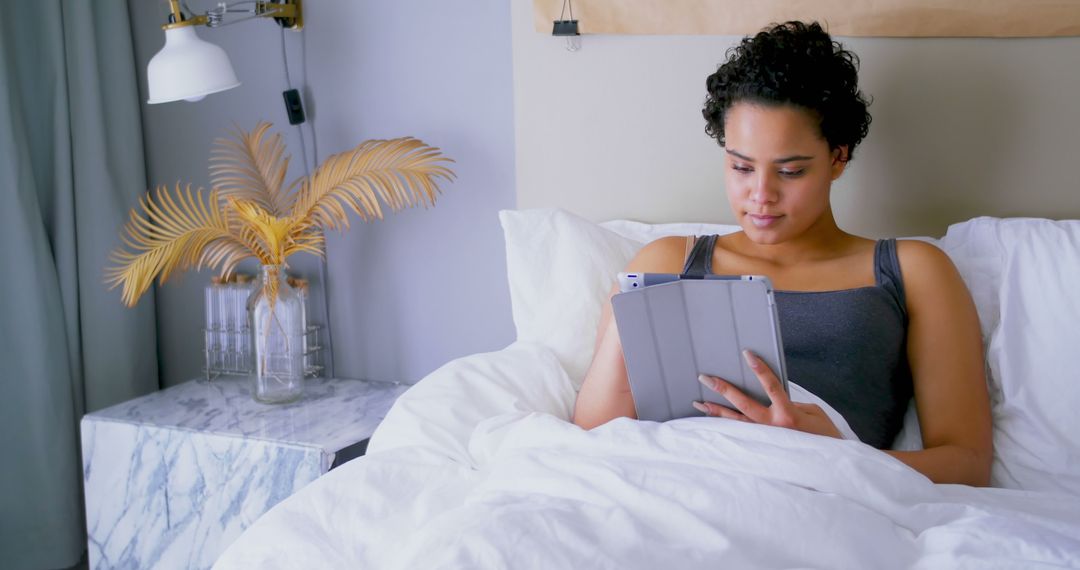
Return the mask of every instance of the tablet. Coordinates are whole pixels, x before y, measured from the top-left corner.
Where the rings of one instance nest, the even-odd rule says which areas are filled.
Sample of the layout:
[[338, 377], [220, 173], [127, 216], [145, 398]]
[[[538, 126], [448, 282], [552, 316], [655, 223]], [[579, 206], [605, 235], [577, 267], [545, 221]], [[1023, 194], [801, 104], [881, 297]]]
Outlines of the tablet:
[[621, 292], [612, 297], [612, 304], [638, 420], [660, 421], [701, 415], [692, 405], [693, 400], [704, 400], [735, 409], [726, 399], [701, 384], [696, 377], [701, 373], [725, 379], [765, 406], [771, 403], [760, 382], [741, 354], [742, 349], [749, 349], [763, 359], [776, 374], [786, 393], [788, 386], [781, 335], [772, 286], [767, 277], [752, 275], [711, 275], [700, 277], [673, 274], [623, 273], [618, 275]]

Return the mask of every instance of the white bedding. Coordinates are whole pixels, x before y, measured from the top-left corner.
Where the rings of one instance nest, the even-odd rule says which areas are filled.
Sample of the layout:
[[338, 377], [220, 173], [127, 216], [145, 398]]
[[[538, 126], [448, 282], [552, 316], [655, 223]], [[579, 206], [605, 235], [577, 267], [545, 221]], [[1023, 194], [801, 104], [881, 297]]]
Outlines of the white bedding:
[[719, 568], [923, 568], [1080, 567], [1080, 498], [1068, 494], [936, 485], [886, 454], [861, 443], [713, 418], [691, 418], [661, 424], [620, 419], [588, 432], [567, 422], [574, 397], [574, 386], [554, 354], [542, 345], [518, 342], [499, 352], [470, 356], [448, 364], [411, 388], [397, 403], [373, 439], [367, 455], [334, 470], [266, 513], [224, 553], [214, 568]]

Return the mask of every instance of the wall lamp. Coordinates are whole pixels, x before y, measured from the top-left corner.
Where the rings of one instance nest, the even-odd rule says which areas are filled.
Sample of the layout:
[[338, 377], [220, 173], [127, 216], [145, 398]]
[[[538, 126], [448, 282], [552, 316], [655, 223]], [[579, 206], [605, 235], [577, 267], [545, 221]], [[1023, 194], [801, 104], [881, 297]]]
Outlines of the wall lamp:
[[[202, 40], [195, 32], [195, 26], [218, 27], [260, 17], [273, 18], [278, 25], [286, 29], [299, 30], [303, 27], [301, 0], [281, 0], [221, 2], [216, 7], [200, 15], [195, 14], [183, 3], [188, 15], [181, 11], [181, 0], [169, 0], [171, 14], [162, 28], [165, 32], [165, 45], [150, 61], [147, 69], [149, 105], [180, 100], [199, 101], [207, 95], [240, 86], [226, 52], [218, 46]], [[250, 16], [226, 21], [226, 14], [243, 13]]]

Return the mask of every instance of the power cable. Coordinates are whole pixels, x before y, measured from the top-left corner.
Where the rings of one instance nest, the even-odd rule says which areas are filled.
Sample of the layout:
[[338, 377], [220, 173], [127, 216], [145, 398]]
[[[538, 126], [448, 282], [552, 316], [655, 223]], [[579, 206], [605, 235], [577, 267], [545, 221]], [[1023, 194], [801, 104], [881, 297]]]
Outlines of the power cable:
[[[324, 238], [324, 256], [317, 256], [318, 262], [319, 278], [323, 289], [322, 302], [326, 321], [325, 330], [325, 337], [326, 351], [324, 355], [324, 369], [326, 378], [334, 378], [333, 351], [331, 314], [329, 307], [330, 286], [328, 278], [327, 245]], [[311, 170], [317, 167], [318, 156], [317, 149], [317, 138], [313, 121], [304, 121], [310, 125], [313, 142], [313, 150], [316, 163], [309, 166], [303, 123], [297, 125], [301, 143], [305, 175], [310, 180]], [[283, 63], [288, 90], [293, 88], [289, 67], [285, 39], [285, 29], [281, 27], [281, 42]], [[305, 52], [305, 64], [304, 74], [306, 78], [306, 41], [301, 43]], [[299, 33], [304, 34], [305, 30], [301, 29]]]

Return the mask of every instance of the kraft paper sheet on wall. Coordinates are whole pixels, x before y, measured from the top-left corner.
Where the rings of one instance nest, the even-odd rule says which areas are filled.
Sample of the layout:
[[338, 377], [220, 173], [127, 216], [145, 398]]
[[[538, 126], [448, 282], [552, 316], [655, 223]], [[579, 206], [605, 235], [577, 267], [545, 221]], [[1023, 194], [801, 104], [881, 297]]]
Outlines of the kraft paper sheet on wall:
[[[823, 22], [831, 34], [841, 36], [913, 37], [1029, 37], [1080, 36], [1080, 0], [576, 0], [572, 1], [573, 17], [578, 20], [581, 34], [682, 34], [743, 35], [755, 33], [770, 23], [797, 20]], [[560, 18], [570, 19], [569, 12], [563, 12], [564, 0], [533, 0], [536, 31], [551, 34], [553, 21]]]

